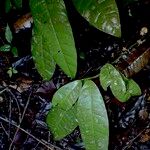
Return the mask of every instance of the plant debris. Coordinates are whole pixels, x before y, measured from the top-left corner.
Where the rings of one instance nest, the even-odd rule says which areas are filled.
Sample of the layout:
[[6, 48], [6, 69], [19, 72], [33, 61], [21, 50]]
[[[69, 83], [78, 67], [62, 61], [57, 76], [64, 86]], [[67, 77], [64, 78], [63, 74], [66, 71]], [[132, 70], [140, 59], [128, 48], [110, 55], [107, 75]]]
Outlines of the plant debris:
[[[131, 98], [129, 102], [125, 103], [121, 103], [117, 100], [114, 97], [110, 91], [104, 92], [95, 78], [94, 81], [99, 87], [104, 98], [107, 109], [110, 125], [110, 131], [109, 150], [122, 150], [133, 149], [148, 150], [150, 147], [150, 79], [150, 63], [148, 62], [150, 54], [150, 37], [149, 29], [150, 31], [150, 2], [146, 0], [143, 2], [137, 1], [124, 5], [118, 0], [117, 2], [120, 14], [122, 29], [122, 38], [120, 39], [99, 31], [87, 23], [75, 10], [72, 4], [66, 2], [69, 7], [68, 8], [69, 18], [72, 26], [78, 52], [78, 66], [77, 79], [92, 76], [98, 73], [101, 67], [106, 63], [114, 63], [116, 59], [121, 57], [119, 67], [128, 76], [133, 76], [134, 80], [138, 83], [142, 91], [142, 96]], [[8, 19], [13, 35], [13, 40], [12, 45], [18, 49], [18, 56], [15, 58], [11, 52], [4, 52], [0, 51], [0, 149], [3, 150], [19, 149], [24, 150], [24, 149], [47, 150], [45, 149], [58, 150], [62, 149], [69, 150], [85, 149], [82, 141], [79, 129], [77, 127], [71, 134], [59, 141], [54, 141], [52, 133], [48, 128], [45, 121], [48, 111], [52, 108], [51, 100], [56, 90], [70, 81], [71, 79], [66, 76], [58, 66], [57, 67], [51, 81], [42, 81], [41, 77], [38, 73], [34, 65], [30, 50], [31, 46], [32, 24], [28, 25], [28, 24], [23, 25], [22, 18], [26, 22], [29, 17], [30, 22], [27, 23], [32, 23], [30, 11], [20, 12], [13, 10], [6, 16], [0, 16], [0, 46], [7, 42], [4, 36], [6, 24]], [[18, 72], [10, 77], [7, 72], [10, 67], [15, 68]], [[135, 55], [130, 54], [133, 52], [139, 55]], [[141, 42], [145, 39], [144, 43]], [[142, 61], [138, 61], [142, 58]]]

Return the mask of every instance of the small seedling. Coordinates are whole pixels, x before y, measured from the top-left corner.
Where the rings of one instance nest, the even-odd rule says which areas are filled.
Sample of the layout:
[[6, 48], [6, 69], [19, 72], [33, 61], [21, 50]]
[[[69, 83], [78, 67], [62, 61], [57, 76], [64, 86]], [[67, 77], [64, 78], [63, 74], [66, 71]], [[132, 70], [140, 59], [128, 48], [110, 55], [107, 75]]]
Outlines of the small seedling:
[[11, 78], [13, 74], [17, 74], [18, 72], [15, 68], [11, 67], [9, 67], [7, 73], [9, 76]]

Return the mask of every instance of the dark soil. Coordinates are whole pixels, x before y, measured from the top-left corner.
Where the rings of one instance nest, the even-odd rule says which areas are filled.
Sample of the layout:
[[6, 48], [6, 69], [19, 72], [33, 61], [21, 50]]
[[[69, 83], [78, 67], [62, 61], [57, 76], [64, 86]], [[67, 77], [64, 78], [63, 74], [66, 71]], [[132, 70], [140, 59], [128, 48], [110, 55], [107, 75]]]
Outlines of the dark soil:
[[[3, 2], [0, 2], [1, 6], [0, 25], [0, 46], [7, 43], [4, 34], [4, 29], [9, 22], [13, 35], [13, 40], [12, 45], [17, 47], [19, 56], [15, 58], [11, 52], [0, 52], [0, 149], [3, 150], [11, 149], [16, 150], [31, 150], [58, 149], [73, 150], [84, 149], [83, 143], [81, 139], [80, 133], [78, 128], [71, 134], [62, 140], [55, 142], [51, 133], [48, 129], [45, 120], [47, 114], [51, 107], [51, 99], [55, 91], [60, 87], [71, 80], [57, 67], [57, 68], [53, 77], [50, 81], [42, 81], [41, 77], [38, 73], [34, 65], [31, 54], [31, 46], [32, 28], [27, 28], [21, 29], [18, 33], [14, 33], [13, 24], [20, 16], [29, 12], [28, 0], [24, 1], [23, 10], [12, 10], [7, 14], [4, 13], [3, 6], [4, 8]], [[146, 0], [135, 0], [131, 1], [119, 0], [117, 2], [120, 14], [122, 30], [122, 38], [117, 38], [102, 32], [89, 25], [76, 11], [70, 2], [66, 0], [65, 1], [68, 11], [69, 18], [71, 23], [78, 53], [78, 70], [76, 79], [79, 79], [96, 75], [104, 64], [108, 62], [113, 63], [116, 58], [122, 55], [123, 47], [128, 48], [139, 48], [135, 43], [140, 39], [145, 39], [147, 45], [150, 47], [150, 33], [148, 32], [145, 36], [141, 36], [140, 32], [143, 27], [146, 27], [150, 31], [150, 1]], [[150, 79], [150, 64], [149, 64], [143, 68], [142, 67], [140, 72], [133, 76], [133, 79], [140, 85], [142, 92], [141, 96], [132, 98], [126, 103], [121, 103], [113, 97], [110, 91], [104, 92], [98, 83], [98, 79], [94, 79], [95, 83], [100, 87], [100, 90], [104, 98], [107, 109], [110, 125], [110, 133], [109, 150], [150, 150]], [[9, 67], [15, 68], [18, 72], [10, 77], [7, 72]], [[129, 53], [127, 57], [131, 57]], [[141, 47], [146, 45], [142, 44]]]

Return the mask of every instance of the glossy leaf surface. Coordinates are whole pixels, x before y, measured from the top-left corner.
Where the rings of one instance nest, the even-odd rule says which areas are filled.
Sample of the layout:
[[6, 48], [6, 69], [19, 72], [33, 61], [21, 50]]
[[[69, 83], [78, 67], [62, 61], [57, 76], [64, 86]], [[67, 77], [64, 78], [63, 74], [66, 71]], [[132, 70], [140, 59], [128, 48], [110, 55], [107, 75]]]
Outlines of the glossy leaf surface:
[[116, 68], [112, 66], [114, 65], [109, 64], [105, 64], [101, 69], [100, 74], [100, 79], [101, 85], [105, 91], [106, 89], [107, 91], [107, 87], [111, 85], [113, 86], [111, 87], [115, 87], [118, 89], [115, 89], [119, 92], [124, 93], [126, 92], [126, 86], [121, 74], [117, 71], [119, 70], [114, 69]]
[[[75, 76], [77, 68], [77, 57], [75, 45], [72, 33], [71, 27], [69, 23], [66, 11], [65, 5], [63, 1], [64, 0], [49, 0], [51, 1], [43, 0], [38, 0], [40, 1], [35, 0], [31, 0], [30, 3], [31, 10], [34, 21], [35, 27], [37, 28], [37, 32], [40, 36], [43, 29], [44, 30], [42, 35], [47, 45], [45, 45], [45, 49], [40, 50], [36, 50], [39, 51], [36, 53], [40, 53], [41, 56], [41, 50], [43, 54], [46, 53], [52, 53], [53, 58], [63, 71], [69, 76], [73, 78]], [[33, 49], [35, 49], [34, 47], [33, 45]]]
[[65, 110], [69, 110], [77, 100], [78, 96], [79, 98], [80, 91], [82, 87], [82, 82], [79, 80], [75, 80], [77, 81], [74, 81], [65, 85], [59, 89], [58, 89], [54, 95], [52, 100], [53, 106], [57, 106], [56, 105], [60, 107], [61, 109]]
[[130, 79], [128, 79], [127, 86], [127, 92], [129, 92], [131, 96], [134, 96], [141, 95], [141, 90], [139, 86], [134, 80]]
[[78, 101], [77, 104], [77, 118], [83, 141], [84, 141], [85, 147], [88, 150], [107, 150], [108, 148], [109, 132], [108, 119], [106, 109], [104, 104], [103, 99], [97, 87], [94, 83], [93, 81], [87, 80], [84, 84]]
[[126, 102], [131, 96], [136, 96], [141, 94], [141, 92], [140, 88], [136, 82], [131, 79], [129, 79], [125, 78], [122, 74], [119, 73], [117, 69], [110, 64], [106, 64], [101, 68], [100, 75], [100, 79], [101, 85], [105, 91], [106, 90], [108, 89], [106, 88], [110, 86], [110, 88], [113, 94], [116, 98], [122, 102]]
[[107, 33], [115, 36], [120, 37], [121, 33], [120, 25], [119, 14], [117, 6], [115, 0], [73, 0], [74, 4], [76, 8], [87, 21], [97, 28]]
[[47, 117], [46, 120], [47, 123], [54, 136], [55, 141], [56, 140], [59, 140], [63, 138], [69, 134], [76, 128], [78, 124], [77, 123], [75, 114], [76, 112], [76, 107], [73, 107], [67, 111], [63, 110], [56, 106], [57, 107], [55, 107], [49, 112]]
[[[52, 56], [52, 54], [50, 50], [49, 51], [50, 47], [49, 43], [46, 38], [49, 38], [44, 36], [48, 35], [47, 34], [44, 28], [42, 29], [39, 24], [39, 28], [38, 29], [35, 27], [33, 32], [32, 45], [32, 53], [35, 63], [35, 65], [37, 69], [43, 78], [45, 80], [49, 80], [52, 76], [55, 70], [55, 62]], [[36, 24], [37, 25], [38, 27], [38, 24]]]

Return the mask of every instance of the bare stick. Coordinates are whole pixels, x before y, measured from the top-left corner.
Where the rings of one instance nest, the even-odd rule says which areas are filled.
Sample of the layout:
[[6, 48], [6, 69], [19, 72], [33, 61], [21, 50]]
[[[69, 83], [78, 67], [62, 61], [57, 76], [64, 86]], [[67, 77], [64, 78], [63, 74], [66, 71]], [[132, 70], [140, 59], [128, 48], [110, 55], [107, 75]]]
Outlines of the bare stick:
[[[47, 143], [35, 137], [36, 137], [22, 128], [18, 126], [15, 123], [10, 122], [8, 119], [3, 118], [0, 116], [0, 120], [1, 120], [7, 123], [9, 123], [18, 129], [19, 128], [20, 130], [29, 135], [30, 137], [32, 137], [34, 140], [38, 141], [40, 144], [44, 145], [46, 147], [51, 150], [57, 149], [57, 150], [63, 150], [60, 148], [49, 143]], [[51, 145], [49, 146], [49, 145]], [[50, 147], [50, 146], [52, 146]]]
[[[11, 98], [9, 98], [9, 120], [11, 120], [11, 115], [12, 109], [11, 102]], [[9, 122], [9, 131], [8, 135], [10, 135], [8, 136], [10, 139], [10, 136], [11, 124]], [[10, 97], [10, 96], [9, 95], [9, 97]]]
[[128, 143], [129, 144], [122, 148], [124, 149], [121, 150], [125, 150], [128, 149], [137, 138], [147, 129], [145, 127], [139, 134], [128, 142]]
[[14, 99], [17, 105], [18, 109], [19, 117], [19, 121], [21, 121], [21, 112], [20, 107], [18, 101], [15, 96], [11, 91], [12, 90], [8, 89], [7, 90], [11, 95]]
[[31, 92], [29, 96], [26, 104], [21, 118], [19, 123], [18, 128], [17, 128], [12, 141], [9, 147], [9, 150], [11, 150], [11, 148], [12, 146], [16, 136], [20, 128], [20, 126], [24, 117], [25, 114], [28, 106], [29, 104], [30, 99], [32, 92]]
[[9, 136], [9, 134], [6, 130], [2, 123], [1, 122], [1, 126], [3, 130], [8, 137], [11, 142], [12, 140]]

